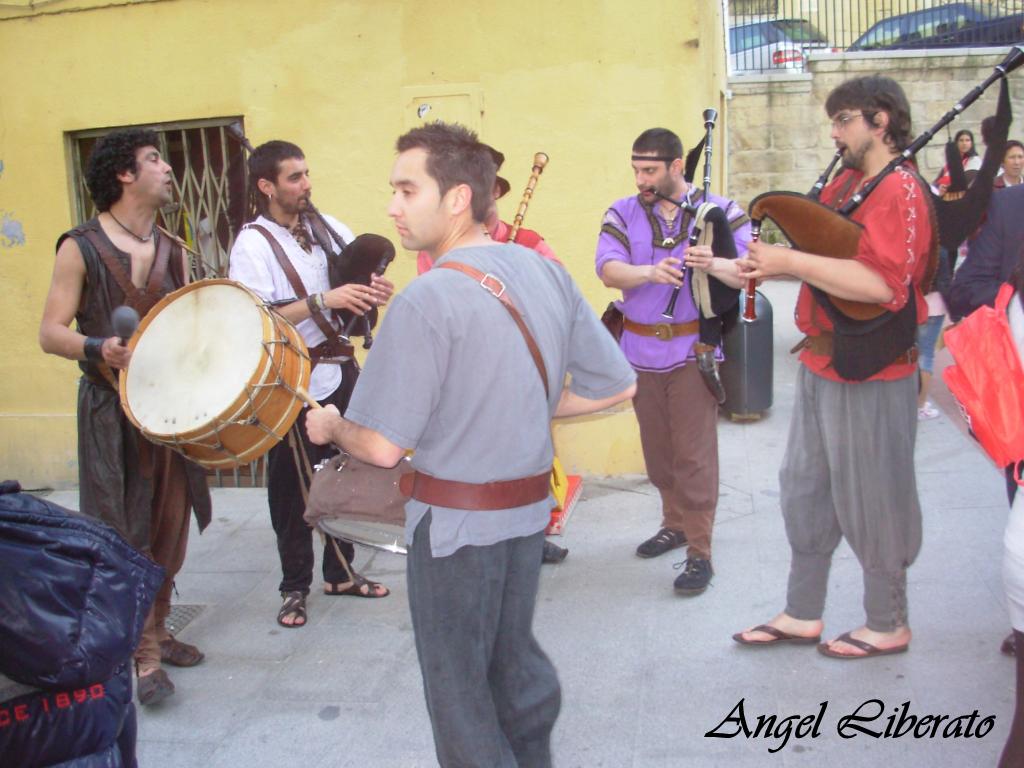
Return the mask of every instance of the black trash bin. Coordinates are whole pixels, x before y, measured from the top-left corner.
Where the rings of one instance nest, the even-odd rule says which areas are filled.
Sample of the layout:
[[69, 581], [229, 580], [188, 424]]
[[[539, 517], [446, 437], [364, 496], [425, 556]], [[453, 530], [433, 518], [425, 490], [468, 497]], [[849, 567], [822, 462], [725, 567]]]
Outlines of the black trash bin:
[[726, 395], [723, 411], [735, 420], [755, 420], [761, 418], [772, 405], [773, 391], [773, 324], [771, 304], [761, 292], [757, 290], [755, 300], [756, 320], [749, 322], [738, 320], [725, 334], [723, 340], [724, 361], [721, 365], [720, 372]]

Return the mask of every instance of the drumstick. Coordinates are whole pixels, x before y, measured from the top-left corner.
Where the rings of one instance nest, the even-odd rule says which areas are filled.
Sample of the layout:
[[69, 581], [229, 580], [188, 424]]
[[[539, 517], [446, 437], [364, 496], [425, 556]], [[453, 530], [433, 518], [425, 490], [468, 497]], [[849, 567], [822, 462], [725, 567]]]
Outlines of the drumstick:
[[299, 386], [295, 388], [295, 394], [308, 405], [312, 408], [318, 409], [323, 408], [308, 392], [305, 388]]
[[[295, 389], [295, 394], [308, 405], [312, 409], [321, 409], [323, 408], [308, 392], [304, 387], [298, 386]], [[344, 450], [337, 444], [332, 442], [330, 445], [340, 452]]]

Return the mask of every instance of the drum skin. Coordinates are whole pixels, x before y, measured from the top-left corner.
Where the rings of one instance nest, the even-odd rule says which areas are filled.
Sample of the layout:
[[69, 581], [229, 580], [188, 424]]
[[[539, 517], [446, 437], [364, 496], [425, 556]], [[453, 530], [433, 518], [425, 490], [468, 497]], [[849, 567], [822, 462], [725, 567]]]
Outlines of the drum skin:
[[263, 303], [260, 297], [239, 283], [224, 278], [194, 282], [162, 298], [145, 317], [128, 343], [133, 356], [119, 379], [120, 400], [127, 417], [150, 441], [168, 446], [207, 469], [228, 469], [259, 459], [288, 433], [303, 405], [295, 390], [309, 386], [311, 367], [307, 347], [294, 326]]

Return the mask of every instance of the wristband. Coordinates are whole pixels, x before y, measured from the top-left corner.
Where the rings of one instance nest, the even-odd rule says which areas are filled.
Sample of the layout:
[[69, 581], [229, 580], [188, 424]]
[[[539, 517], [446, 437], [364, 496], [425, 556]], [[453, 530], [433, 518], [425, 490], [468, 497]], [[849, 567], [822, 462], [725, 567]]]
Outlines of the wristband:
[[323, 293], [317, 293], [315, 296], [315, 301], [318, 308], [322, 311], [326, 308], [326, 305], [324, 299]]
[[103, 363], [102, 346], [105, 340], [105, 338], [91, 336], [86, 338], [84, 345], [84, 352], [86, 360], [96, 363]]
[[320, 298], [320, 294], [311, 294], [306, 299], [306, 304], [311, 316], [313, 315], [322, 309], [322, 299]]

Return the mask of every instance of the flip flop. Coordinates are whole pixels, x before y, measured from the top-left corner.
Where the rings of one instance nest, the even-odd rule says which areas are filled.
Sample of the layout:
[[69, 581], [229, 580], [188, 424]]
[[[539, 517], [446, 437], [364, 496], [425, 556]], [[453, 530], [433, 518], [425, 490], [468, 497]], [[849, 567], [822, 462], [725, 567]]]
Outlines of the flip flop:
[[[761, 624], [743, 632], [734, 634], [732, 637], [735, 642], [747, 646], [769, 646], [786, 643], [797, 645], [811, 645], [819, 643], [821, 636], [808, 637], [790, 634], [767, 624]], [[767, 640], [748, 640], [743, 638], [744, 633], [759, 632], [770, 635], [773, 639]]]
[[844, 642], [863, 651], [864, 655], [853, 655], [840, 653], [830, 649], [827, 643], [820, 643], [817, 647], [818, 652], [828, 657], [846, 660], [862, 659], [876, 656], [891, 655], [906, 652], [909, 648], [909, 644], [884, 649], [852, 637], [850, 633], [846, 632], [836, 638], [836, 641]]
[[[357, 573], [353, 573], [351, 582], [345, 583], [324, 582], [324, 594], [332, 596], [352, 596], [371, 599], [383, 598], [390, 594], [390, 590], [381, 584], [370, 580]], [[376, 588], [384, 588], [383, 594], [376, 594]], [[365, 592], [362, 587], [366, 587]]]

